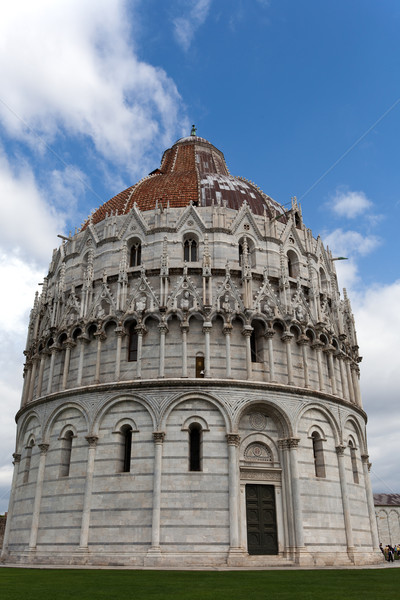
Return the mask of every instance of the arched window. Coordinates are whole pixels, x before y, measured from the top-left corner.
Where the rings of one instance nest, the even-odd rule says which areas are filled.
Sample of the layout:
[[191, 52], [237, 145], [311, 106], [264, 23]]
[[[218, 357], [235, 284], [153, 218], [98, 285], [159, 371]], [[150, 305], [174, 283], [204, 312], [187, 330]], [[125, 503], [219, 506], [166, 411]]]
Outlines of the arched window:
[[136, 324], [132, 324], [129, 329], [128, 348], [128, 362], [137, 361], [138, 341], [138, 335], [136, 329]]
[[198, 244], [196, 239], [194, 238], [187, 238], [184, 242], [184, 261], [189, 262], [196, 262], [198, 259]]
[[299, 259], [297, 255], [293, 250], [289, 250], [287, 253], [288, 267], [288, 273], [289, 277], [294, 278], [298, 278], [300, 274], [300, 266]]
[[254, 363], [258, 363], [263, 362], [263, 330], [259, 322], [254, 321], [252, 322], [253, 330], [251, 333], [250, 341], [251, 353], [251, 361]]
[[323, 292], [327, 292], [328, 290], [328, 283], [327, 278], [325, 272], [321, 267], [319, 271], [320, 277], [321, 289]]
[[196, 378], [204, 378], [204, 367], [205, 369], [204, 362], [204, 356], [202, 355], [197, 355], [195, 359]]
[[62, 445], [61, 446], [60, 471], [60, 477], [65, 477], [69, 476], [70, 470], [71, 461], [72, 445], [72, 441], [74, 436], [73, 431], [69, 430], [65, 434], [61, 441]]
[[[248, 253], [248, 259], [250, 267], [255, 268], [256, 266], [256, 249], [253, 241], [248, 237], [246, 237]], [[240, 238], [238, 245], [238, 254], [239, 266], [243, 265], [242, 264], [242, 260], [244, 247], [244, 238]]]
[[129, 425], [124, 425], [121, 429], [122, 438], [121, 451], [121, 466], [122, 464], [121, 472], [127, 473], [131, 471], [131, 459], [132, 437], [132, 427]]
[[325, 478], [325, 467], [323, 446], [323, 442], [321, 437], [319, 433], [315, 431], [311, 435], [313, 447], [314, 464], [315, 468], [315, 473], [316, 477]]
[[189, 427], [189, 471], [202, 471], [201, 458], [202, 435], [202, 431], [200, 423], [192, 423]]
[[34, 444], [34, 440], [32, 439], [26, 448], [25, 467], [23, 479], [23, 483], [28, 483], [29, 479], [30, 470], [32, 453], [33, 448]]
[[141, 245], [140, 241], [137, 241], [132, 244], [130, 251], [130, 257], [129, 266], [131, 267], [135, 267], [141, 265]]
[[357, 462], [356, 451], [353, 443], [350, 439], [349, 443], [351, 462], [353, 477], [353, 482], [357, 484], [359, 483], [359, 476], [357, 466]]

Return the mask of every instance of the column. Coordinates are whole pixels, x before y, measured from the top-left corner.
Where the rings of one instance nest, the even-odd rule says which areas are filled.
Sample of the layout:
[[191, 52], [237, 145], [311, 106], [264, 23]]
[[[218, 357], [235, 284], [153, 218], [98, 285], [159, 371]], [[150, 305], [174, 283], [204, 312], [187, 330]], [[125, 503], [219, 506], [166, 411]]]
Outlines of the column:
[[42, 444], [44, 443], [38, 445], [40, 452], [40, 457], [37, 477], [33, 509], [31, 531], [29, 545], [29, 550], [35, 550], [36, 548], [38, 530], [40, 513], [40, 507], [42, 494], [44, 471], [47, 451], [49, 447], [49, 444]]
[[91, 502], [92, 496], [93, 478], [95, 458], [96, 449], [98, 438], [97, 436], [86, 436], [86, 439], [89, 445], [88, 454], [85, 486], [83, 508], [80, 538], [80, 543], [79, 545], [80, 549], [88, 549], [88, 543], [90, 520]]
[[210, 378], [210, 334], [212, 326], [212, 322], [203, 322], [203, 332], [205, 336], [205, 350], [204, 373], [204, 378]]
[[284, 520], [285, 536], [285, 550], [291, 552], [295, 546], [295, 537], [293, 515], [292, 494], [291, 487], [290, 466], [289, 447], [290, 447], [287, 439], [278, 439], [278, 445], [281, 450], [282, 461], [283, 505], [283, 510], [286, 517]]
[[180, 328], [181, 326], [182, 338], [182, 375], [183, 379], [188, 377], [187, 366], [187, 333], [189, 329], [189, 325], [187, 321], [185, 319], [185, 321], [181, 323]]
[[378, 533], [375, 510], [373, 498], [373, 494], [370, 479], [369, 472], [371, 465], [369, 462], [369, 456], [366, 454], [361, 455], [363, 468], [364, 482], [367, 501], [369, 517], [371, 533], [372, 546], [374, 551], [377, 551], [379, 547], [379, 542]]
[[67, 386], [67, 381], [70, 363], [71, 348], [75, 346], [75, 342], [71, 339], [67, 339], [64, 345], [66, 349], [65, 352], [64, 366], [63, 373], [62, 386], [61, 390], [65, 390]]
[[115, 364], [115, 381], [119, 381], [120, 377], [121, 356], [122, 344], [122, 339], [125, 334], [124, 328], [120, 327], [115, 328], [115, 333], [117, 337], [117, 346]]
[[342, 352], [339, 352], [337, 356], [339, 363], [341, 380], [342, 388], [342, 397], [345, 399], [349, 400], [350, 397], [347, 383], [347, 379], [346, 374], [344, 362], [344, 356]]
[[238, 550], [240, 546], [239, 541], [239, 471], [238, 450], [240, 443], [240, 436], [237, 434], [230, 433], [226, 435], [228, 447], [229, 473], [229, 513], [230, 535], [230, 551], [234, 550]]
[[231, 341], [232, 325], [228, 323], [226, 324], [225, 324], [223, 328], [223, 332], [225, 336], [226, 354], [226, 378], [231, 378], [232, 376], [231, 365]]
[[345, 466], [345, 457], [344, 452], [346, 447], [342, 445], [338, 445], [336, 448], [338, 458], [338, 462], [340, 482], [344, 517], [345, 530], [347, 545], [347, 550], [350, 560], [354, 563], [354, 552], [355, 550], [353, 540], [353, 535], [351, 521], [350, 506], [348, 497]]
[[319, 387], [320, 391], [324, 392], [325, 390], [324, 379], [322, 367], [321, 354], [321, 350], [323, 345], [322, 342], [318, 341], [313, 342], [312, 347], [315, 350], [317, 363], [318, 373], [319, 383]]
[[11, 524], [13, 513], [13, 508], [16, 491], [17, 482], [20, 460], [21, 462], [21, 454], [13, 453], [13, 464], [14, 466], [12, 482], [10, 498], [7, 517], [6, 525], [4, 533], [3, 546], [1, 554], [1, 557], [5, 557], [8, 552], [8, 543]]
[[352, 376], [352, 380], [354, 395], [355, 403], [360, 407], [362, 407], [361, 396], [359, 382], [359, 367], [355, 363], [351, 363], [350, 368]]
[[165, 322], [161, 322], [159, 325], [160, 337], [160, 344], [159, 367], [159, 378], [164, 378], [165, 366], [165, 336], [168, 331], [168, 328]]
[[294, 385], [293, 370], [292, 362], [291, 347], [291, 341], [293, 337], [293, 334], [286, 332], [281, 338], [282, 342], [285, 344], [286, 348], [287, 363], [288, 379], [288, 385]]
[[251, 349], [251, 337], [253, 329], [251, 326], [247, 325], [243, 327], [242, 334], [245, 338], [246, 348], [246, 361], [247, 375], [247, 379], [252, 379], [252, 372]]
[[81, 386], [82, 382], [83, 373], [84, 357], [84, 351], [85, 345], [89, 343], [90, 339], [89, 338], [86, 334], [81, 334], [83, 335], [78, 336], [79, 344], [80, 344], [79, 353], [78, 371], [77, 378], [77, 387]]
[[268, 329], [266, 333], [265, 332], [265, 336], [268, 342], [268, 346], [269, 366], [270, 378], [270, 382], [276, 382], [275, 369], [274, 362], [273, 339], [272, 339], [275, 333], [276, 332], [272, 329]]
[[333, 354], [335, 350], [334, 346], [330, 346], [328, 350], [327, 349], [328, 356], [330, 375], [332, 392], [335, 396], [337, 394], [336, 381], [334, 366], [333, 358]]
[[141, 324], [134, 329], [137, 333], [138, 337], [137, 356], [137, 368], [136, 377], [141, 380], [142, 353], [143, 345], [143, 337], [146, 332], [146, 331], [145, 327]]
[[47, 353], [44, 349], [41, 354], [39, 370], [38, 381], [37, 388], [36, 397], [40, 397], [42, 392], [42, 388], [44, 371], [45, 362], [47, 354]]
[[106, 336], [104, 332], [100, 331], [101, 332], [97, 332], [93, 335], [97, 338], [97, 353], [96, 358], [95, 379], [95, 383], [99, 383], [100, 381], [100, 377], [101, 355], [101, 351], [102, 343], [106, 338]]
[[304, 379], [304, 387], [309, 388], [309, 374], [307, 356], [307, 347], [309, 343], [309, 338], [305, 335], [301, 335], [297, 341], [297, 344], [301, 346], [302, 356], [303, 369]]
[[24, 366], [24, 382], [22, 394], [21, 399], [21, 407], [24, 407], [26, 405], [29, 393], [30, 381], [32, 365], [32, 362], [29, 360], [27, 360]]
[[152, 522], [152, 535], [151, 552], [160, 553], [160, 523], [161, 501], [161, 487], [162, 465], [163, 444], [165, 433], [163, 432], [153, 432], [154, 450], [154, 463], [153, 486], [153, 499]]
[[347, 378], [349, 393], [349, 398], [350, 402], [355, 403], [355, 399], [353, 386], [351, 372], [350, 363], [351, 359], [350, 358], [346, 356], [345, 359]]
[[302, 506], [300, 492], [300, 485], [298, 472], [297, 453], [298, 444], [300, 440], [297, 438], [288, 438], [287, 442], [289, 450], [291, 481], [293, 512], [294, 522], [295, 544], [297, 551], [304, 551], [303, 527]]
[[50, 394], [52, 390], [52, 386], [53, 380], [54, 370], [55, 356], [59, 349], [59, 347], [55, 345], [54, 345], [49, 348], [50, 354], [50, 365], [48, 378], [47, 393], [48, 394]]
[[34, 392], [34, 387], [35, 383], [37, 366], [38, 360], [38, 356], [36, 355], [32, 357], [32, 368], [29, 385], [28, 395], [27, 402], [28, 402], [32, 401]]

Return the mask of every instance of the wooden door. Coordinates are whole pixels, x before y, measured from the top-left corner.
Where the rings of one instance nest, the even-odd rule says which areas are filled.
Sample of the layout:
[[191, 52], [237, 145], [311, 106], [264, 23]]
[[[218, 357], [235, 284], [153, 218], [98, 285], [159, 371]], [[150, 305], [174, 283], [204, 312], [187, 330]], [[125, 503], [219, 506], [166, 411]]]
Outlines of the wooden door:
[[248, 484], [246, 487], [246, 506], [247, 528], [248, 552], [253, 555], [271, 555], [278, 554], [278, 545], [276, 519], [275, 496], [274, 486], [270, 485], [258, 485]]

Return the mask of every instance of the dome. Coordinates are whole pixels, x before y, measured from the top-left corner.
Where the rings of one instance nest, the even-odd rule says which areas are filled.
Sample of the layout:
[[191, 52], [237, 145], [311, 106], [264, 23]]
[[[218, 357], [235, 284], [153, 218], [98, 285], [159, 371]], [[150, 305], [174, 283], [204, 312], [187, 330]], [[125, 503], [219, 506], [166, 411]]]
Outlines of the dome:
[[[283, 213], [282, 207], [258, 188], [255, 184], [242, 178], [230, 175], [223, 153], [205, 139], [194, 134], [180, 139], [163, 154], [160, 167], [151, 172], [148, 176], [118, 194], [97, 209], [92, 216], [92, 223], [97, 224], [112, 212], [120, 215], [129, 213], [135, 203], [141, 211], [152, 210], [158, 206], [174, 208], [188, 206], [191, 202], [200, 207], [218, 205], [239, 209], [245, 201], [255, 214], [262, 215], [265, 210], [270, 218]], [[87, 221], [83, 227], [87, 227]]]

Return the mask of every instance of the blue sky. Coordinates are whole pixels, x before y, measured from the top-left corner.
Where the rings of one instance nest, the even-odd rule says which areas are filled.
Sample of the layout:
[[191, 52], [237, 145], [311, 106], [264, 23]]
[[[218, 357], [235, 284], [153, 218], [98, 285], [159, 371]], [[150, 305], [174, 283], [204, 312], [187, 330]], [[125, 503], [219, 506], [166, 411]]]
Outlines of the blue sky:
[[52, 249], [58, 245], [57, 235], [78, 228], [90, 211], [158, 166], [163, 150], [196, 125], [199, 133], [223, 151], [232, 174], [247, 177], [283, 205], [294, 195], [300, 198], [305, 223], [337, 253], [350, 259], [337, 264], [340, 286], [348, 289], [356, 317], [360, 348], [364, 405], [367, 410], [372, 483], [375, 491], [400, 493], [400, 474], [395, 453], [400, 425], [398, 336], [400, 329], [400, 293], [398, 228], [400, 204], [399, 135], [400, 115], [400, 4], [394, 0], [360, 0], [325, 2], [310, 0], [113, 0], [38, 0], [34, 3], [18, 0], [3, 7], [0, 33], [0, 273], [3, 283], [0, 311], [0, 401], [3, 417], [0, 427], [0, 510], [6, 509], [15, 431], [13, 417], [19, 405], [26, 324], [37, 286], [47, 271]]

